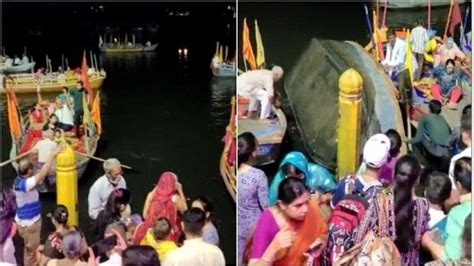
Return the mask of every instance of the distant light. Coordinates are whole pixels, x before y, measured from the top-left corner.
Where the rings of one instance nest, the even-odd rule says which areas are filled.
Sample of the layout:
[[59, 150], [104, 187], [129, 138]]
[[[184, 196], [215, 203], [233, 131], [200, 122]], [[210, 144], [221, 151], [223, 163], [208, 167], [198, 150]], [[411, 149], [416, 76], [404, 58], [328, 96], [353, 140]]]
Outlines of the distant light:
[[117, 42], [117, 38], [114, 38], [114, 42]]
[[188, 53], [188, 49], [186, 47], [184, 50], [184, 55], [187, 55]]
[[181, 56], [182, 52], [182, 49], [178, 49], [178, 52]]

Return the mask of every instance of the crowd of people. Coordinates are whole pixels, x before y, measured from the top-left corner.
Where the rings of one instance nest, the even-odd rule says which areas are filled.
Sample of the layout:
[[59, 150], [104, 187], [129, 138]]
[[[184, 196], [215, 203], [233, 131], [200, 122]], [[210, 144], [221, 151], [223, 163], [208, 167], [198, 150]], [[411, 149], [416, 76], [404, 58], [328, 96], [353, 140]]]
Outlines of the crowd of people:
[[[2, 254], [0, 261], [6, 265], [17, 265], [17, 256], [23, 252], [23, 265], [111, 265], [225, 265], [224, 255], [219, 247], [219, 234], [213, 222], [213, 206], [206, 197], [198, 197], [189, 204], [176, 174], [167, 171], [159, 177], [153, 190], [147, 194], [142, 214], [133, 213], [129, 204], [133, 194], [128, 190], [119, 160], [111, 158], [104, 162], [104, 175], [98, 178], [90, 189], [88, 196], [88, 205], [89, 223], [83, 223], [82, 227], [87, 226], [93, 230], [93, 237], [87, 240], [80, 226], [70, 225], [68, 208], [59, 204], [52, 213], [45, 215], [55, 228], [41, 245], [40, 237], [43, 215], [37, 185], [45, 179], [57, 154], [63, 150], [63, 144], [53, 149], [40, 171], [34, 174], [32, 162], [26, 157], [19, 162], [19, 175], [15, 180], [13, 189], [4, 188], [0, 202], [2, 225]], [[23, 251], [15, 249], [12, 239], [17, 234], [24, 240]]]
[[[363, 161], [357, 172], [340, 177], [337, 184], [322, 166], [317, 166], [325, 170], [314, 171], [315, 167], [309, 167], [308, 159], [300, 152], [290, 152], [284, 157], [270, 186], [265, 172], [251, 165], [256, 155], [257, 141], [253, 133], [245, 132], [238, 135], [238, 254], [239, 264], [260, 265], [302, 265], [309, 261], [315, 265], [342, 265], [348, 262], [370, 262], [374, 265], [439, 265], [471, 265], [470, 235], [471, 225], [471, 107], [464, 110], [457, 138], [449, 147], [449, 125], [447, 134], [433, 134], [432, 130], [445, 131], [446, 124], [438, 121], [441, 103], [434, 100], [431, 104], [432, 113], [421, 120], [423, 126], [411, 141], [404, 138], [395, 130], [391, 129], [384, 133], [371, 136], [363, 146]], [[431, 153], [428, 165], [422, 165], [416, 157], [410, 154], [400, 155], [403, 141], [418, 144], [427, 152], [439, 149], [433, 142], [441, 141], [449, 148], [438, 157]], [[431, 136], [431, 142], [426, 140], [426, 136]], [[462, 151], [454, 146], [462, 145]]]

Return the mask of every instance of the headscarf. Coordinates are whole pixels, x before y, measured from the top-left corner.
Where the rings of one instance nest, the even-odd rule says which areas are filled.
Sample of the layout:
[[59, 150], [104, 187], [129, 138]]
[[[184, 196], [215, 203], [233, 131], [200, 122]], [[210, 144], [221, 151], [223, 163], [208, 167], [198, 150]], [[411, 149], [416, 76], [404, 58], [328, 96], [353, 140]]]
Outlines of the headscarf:
[[305, 155], [300, 152], [293, 151], [287, 154], [281, 162], [279, 166], [279, 169], [273, 180], [269, 190], [269, 203], [271, 207], [276, 204], [278, 196], [278, 188], [281, 182], [286, 178], [283, 172], [283, 166], [287, 164], [291, 164], [300, 170], [304, 175], [304, 180], [307, 187], [311, 190], [317, 190], [325, 193], [332, 190], [336, 189], [336, 184], [333, 177], [328, 170], [317, 164], [311, 163], [308, 160]]
[[163, 217], [167, 218], [172, 227], [172, 231], [170, 235], [171, 240], [176, 242], [178, 239], [180, 230], [179, 230], [177, 222], [177, 209], [175, 203], [171, 200], [176, 190], [176, 184], [177, 176], [171, 172], [164, 172], [159, 178], [151, 201], [145, 221], [137, 227], [134, 239], [135, 244], [139, 244], [148, 231], [148, 229], [152, 227], [157, 219]]

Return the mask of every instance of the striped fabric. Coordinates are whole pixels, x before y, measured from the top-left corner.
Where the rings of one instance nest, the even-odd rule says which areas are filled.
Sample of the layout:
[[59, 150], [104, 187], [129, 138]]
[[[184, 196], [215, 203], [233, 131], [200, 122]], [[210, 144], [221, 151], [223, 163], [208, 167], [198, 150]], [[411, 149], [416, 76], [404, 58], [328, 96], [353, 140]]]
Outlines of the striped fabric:
[[412, 50], [414, 53], [423, 54], [426, 46], [426, 44], [429, 40], [428, 33], [427, 35], [427, 31], [424, 27], [420, 26], [418, 26], [413, 29], [411, 33], [410, 40], [412, 46]]
[[[39, 199], [39, 195], [38, 191], [34, 187], [34, 177], [25, 178], [23, 177], [16, 177], [15, 181], [13, 186], [17, 204], [18, 207], [15, 219], [18, 224], [22, 226], [31, 226], [34, 222], [40, 218], [41, 208], [41, 204]], [[28, 185], [28, 179], [32, 179], [33, 183]]]

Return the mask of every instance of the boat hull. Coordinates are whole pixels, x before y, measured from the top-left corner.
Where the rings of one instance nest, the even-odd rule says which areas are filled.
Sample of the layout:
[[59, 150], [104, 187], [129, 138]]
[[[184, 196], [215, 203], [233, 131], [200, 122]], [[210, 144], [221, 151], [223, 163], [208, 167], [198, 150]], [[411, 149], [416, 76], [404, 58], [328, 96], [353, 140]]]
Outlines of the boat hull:
[[110, 47], [101, 46], [101, 51], [107, 53], [127, 53], [146, 52], [151, 52], [155, 51], [158, 45], [159, 44], [154, 44], [148, 47], [143, 46], [139, 47], [116, 47], [118, 48]]
[[19, 73], [31, 71], [34, 67], [35, 66], [35, 62], [16, 66], [8, 67], [4, 67], [2, 63], [2, 67], [0, 70], [0, 72], [7, 74], [10, 74]]
[[[397, 130], [403, 137], [405, 133], [401, 112], [395, 95], [396, 90], [391, 81], [380, 66], [359, 44], [352, 42], [313, 39], [285, 80], [285, 90], [303, 146], [311, 159], [323, 165], [332, 171], [337, 169], [337, 127], [339, 112], [337, 105], [339, 94], [339, 78], [342, 73], [350, 68], [355, 69], [361, 76], [363, 80], [361, 127], [359, 142], [359, 155], [362, 151], [362, 145], [371, 135], [393, 129]], [[406, 150], [405, 144], [402, 148], [402, 155]]]
[[211, 70], [214, 76], [220, 78], [231, 78], [236, 76], [235, 65], [233, 64], [227, 64], [225, 63], [218, 66], [220, 67], [217, 68], [211, 67]]
[[[76, 85], [77, 80], [74, 79], [63, 82], [60, 82], [56, 79], [51, 79], [51, 80], [40, 83], [40, 92], [57, 92], [61, 91], [63, 87], [74, 88]], [[31, 77], [31, 82], [19, 83], [13, 82], [12, 87], [16, 94], [23, 93], [37, 93], [37, 85], [34, 81], [35, 79]], [[89, 81], [92, 89], [99, 89], [102, 85], [105, 78], [101, 76], [99, 77], [90, 77]], [[2, 85], [0, 89], [0, 93], [6, 93]]]

